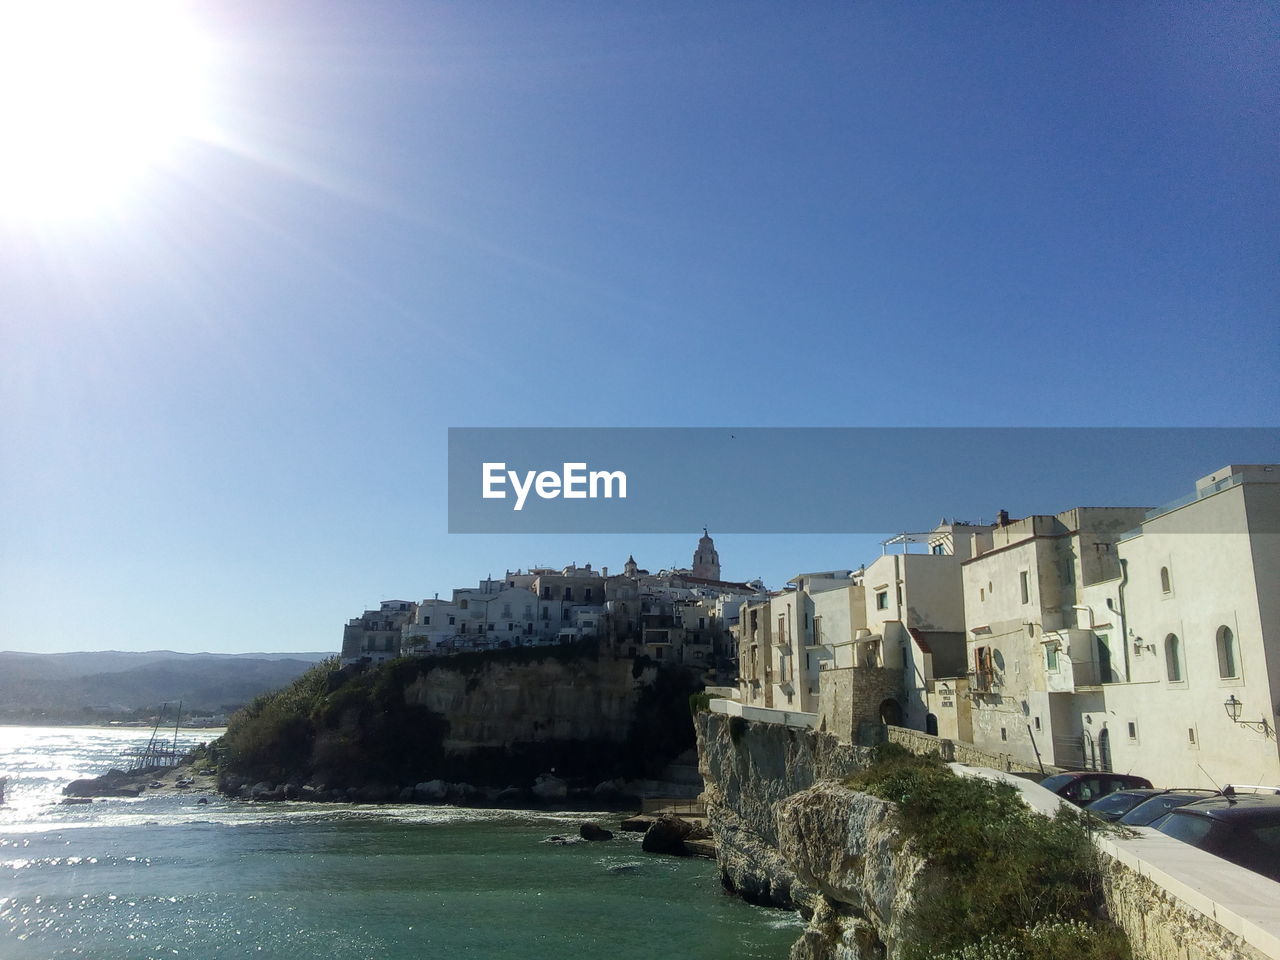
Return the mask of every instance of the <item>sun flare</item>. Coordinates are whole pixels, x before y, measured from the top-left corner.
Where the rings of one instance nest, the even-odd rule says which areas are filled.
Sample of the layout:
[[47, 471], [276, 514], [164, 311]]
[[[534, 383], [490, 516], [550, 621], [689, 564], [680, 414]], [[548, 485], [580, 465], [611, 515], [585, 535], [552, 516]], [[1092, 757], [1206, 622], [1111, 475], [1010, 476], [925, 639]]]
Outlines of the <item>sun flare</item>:
[[198, 136], [205, 123], [205, 75], [209, 62], [209, 45], [177, 0], [0, 0], [0, 213], [38, 219], [89, 215], [116, 201], [150, 169], [167, 158], [182, 138]]

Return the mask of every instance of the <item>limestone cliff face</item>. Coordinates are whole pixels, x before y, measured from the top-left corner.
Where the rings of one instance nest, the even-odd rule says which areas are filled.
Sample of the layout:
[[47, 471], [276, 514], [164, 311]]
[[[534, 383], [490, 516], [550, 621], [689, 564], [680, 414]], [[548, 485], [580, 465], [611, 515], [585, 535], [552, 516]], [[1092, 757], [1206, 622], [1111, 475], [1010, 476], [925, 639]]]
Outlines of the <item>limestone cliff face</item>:
[[449, 753], [460, 753], [504, 743], [540, 743], [569, 740], [622, 742], [628, 734], [642, 680], [633, 679], [630, 661], [601, 658], [564, 661], [550, 659], [534, 663], [489, 662], [480, 668], [466, 671], [438, 668], [416, 680], [405, 688], [406, 702], [424, 707], [447, 718], [450, 727], [443, 746]]
[[792, 951], [792, 960], [892, 960], [910, 935], [914, 902], [931, 875], [923, 860], [905, 844], [895, 826], [894, 805], [847, 788], [838, 780], [870, 763], [870, 750], [841, 744], [829, 735], [701, 712], [696, 719], [701, 769], [705, 781], [708, 815], [717, 843], [719, 864], [724, 884], [754, 902], [801, 910], [809, 924]]
[[807, 904], [811, 891], [798, 888], [795, 872], [779, 855], [776, 809], [783, 800], [825, 778], [842, 777], [865, 765], [870, 751], [840, 744], [832, 736], [811, 734], [778, 725], [759, 724], [702, 711], [695, 719], [701, 772], [704, 779], [709, 820], [717, 841], [719, 863], [725, 884], [751, 902], [797, 910]]

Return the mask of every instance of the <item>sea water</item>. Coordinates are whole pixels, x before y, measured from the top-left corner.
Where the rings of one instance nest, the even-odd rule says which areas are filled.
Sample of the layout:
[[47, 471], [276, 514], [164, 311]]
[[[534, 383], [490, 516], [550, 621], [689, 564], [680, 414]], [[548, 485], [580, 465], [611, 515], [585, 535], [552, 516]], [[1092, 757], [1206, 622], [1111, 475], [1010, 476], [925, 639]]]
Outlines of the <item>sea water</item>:
[[[548, 843], [553, 834], [576, 839], [579, 824], [590, 819], [609, 826], [618, 815], [469, 809], [404, 805], [249, 804], [207, 795], [154, 795], [69, 806], [59, 804], [61, 787], [74, 778], [102, 773], [151, 736], [146, 729], [0, 727], [0, 776], [9, 776], [8, 801], [0, 810], [0, 959], [83, 957], [98, 960], [171, 957], [222, 958], [555, 958], [574, 956], [773, 960], [784, 957], [801, 930], [794, 915], [750, 906], [722, 892], [713, 862], [644, 855], [636, 835], [617, 833], [611, 842]], [[189, 744], [209, 736], [195, 732], [179, 738]]]

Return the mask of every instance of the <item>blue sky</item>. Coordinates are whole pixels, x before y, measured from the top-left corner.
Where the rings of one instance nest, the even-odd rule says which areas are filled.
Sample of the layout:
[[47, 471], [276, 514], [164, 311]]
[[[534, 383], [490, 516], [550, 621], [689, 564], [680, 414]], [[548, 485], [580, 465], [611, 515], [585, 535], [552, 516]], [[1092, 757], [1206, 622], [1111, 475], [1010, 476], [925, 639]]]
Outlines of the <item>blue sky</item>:
[[[1278, 8], [1267, 4], [1092, 4], [318, 3], [301, 6], [208, 1], [194, 10], [216, 53], [209, 77], [217, 136], [186, 140], [103, 213], [69, 218], [0, 214], [0, 649], [336, 650], [344, 620], [383, 597], [418, 599], [508, 567], [575, 562], [620, 567], [629, 552], [649, 568], [690, 561], [699, 531], [677, 536], [448, 536], [445, 433], [450, 426], [945, 426], [1276, 425], [1280, 228]], [[798, 570], [857, 565], [879, 553], [873, 537], [719, 537], [725, 576], [778, 583]], [[1177, 496], [1221, 463], [1193, 463], [1152, 500]]]

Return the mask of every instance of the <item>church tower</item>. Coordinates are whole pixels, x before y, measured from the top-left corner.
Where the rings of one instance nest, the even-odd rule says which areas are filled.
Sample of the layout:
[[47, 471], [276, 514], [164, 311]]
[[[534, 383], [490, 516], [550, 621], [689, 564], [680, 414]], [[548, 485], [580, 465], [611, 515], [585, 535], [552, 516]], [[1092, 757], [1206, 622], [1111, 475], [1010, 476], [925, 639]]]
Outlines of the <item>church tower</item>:
[[628, 559], [624, 566], [624, 575], [630, 578], [636, 578], [638, 574], [638, 567], [633, 555], [629, 555]]
[[694, 555], [691, 575], [695, 577], [717, 581], [721, 579], [719, 558], [712, 539], [704, 526], [704, 535], [700, 538], [697, 549]]

